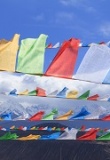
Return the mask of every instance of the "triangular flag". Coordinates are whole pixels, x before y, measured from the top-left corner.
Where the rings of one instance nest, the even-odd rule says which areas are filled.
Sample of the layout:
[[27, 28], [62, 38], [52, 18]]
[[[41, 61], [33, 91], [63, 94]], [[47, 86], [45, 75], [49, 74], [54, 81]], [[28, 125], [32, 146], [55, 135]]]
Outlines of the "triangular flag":
[[58, 113], [57, 109], [54, 109], [51, 111], [52, 112], [44, 116], [42, 120], [53, 120], [54, 116], [54, 115]]
[[43, 72], [44, 61], [45, 47], [47, 36], [47, 35], [42, 34], [36, 39], [32, 38], [28, 38], [21, 41], [21, 45], [19, 51], [18, 58], [17, 69], [16, 71], [25, 73], [36, 74], [42, 74]]
[[48, 68], [45, 74], [45, 75], [50, 76], [48, 75], [55, 76], [68, 78], [72, 78], [73, 73], [75, 66], [76, 60], [77, 58], [79, 45], [80, 41], [77, 39], [73, 39], [73, 38], [69, 40], [64, 42], [60, 48], [57, 54]]
[[25, 141], [30, 140], [36, 140], [40, 138], [42, 136], [38, 135], [33, 135], [31, 134], [25, 137], [18, 138], [17, 140], [21, 140]]
[[39, 87], [37, 87], [37, 96], [40, 96], [45, 97], [46, 95], [46, 91], [43, 89]]
[[64, 140], [69, 139], [67, 140], [72, 139], [76, 140], [74, 139], [76, 139], [76, 135], [78, 131], [78, 130], [74, 128], [70, 130], [67, 131], [69, 132], [65, 132], [60, 135], [58, 139], [59, 141], [59, 139], [62, 140], [63, 139]]
[[61, 98], [65, 98], [66, 97], [66, 93], [68, 89], [67, 87], [64, 87], [62, 91], [59, 92], [56, 96], [56, 97]]
[[58, 42], [51, 48], [56, 48], [60, 47], [60, 43]]
[[11, 131], [12, 130], [16, 128], [14, 124], [13, 126], [10, 127]]
[[85, 107], [83, 107], [80, 112], [75, 115], [74, 116], [70, 118], [70, 120], [75, 119], [85, 119], [83, 118], [91, 113], [87, 111]]
[[69, 111], [63, 115], [60, 116], [55, 119], [57, 120], [67, 120], [69, 116], [71, 116], [73, 113], [73, 111], [71, 110]]
[[83, 135], [77, 138], [77, 140], [96, 140], [97, 129], [92, 128], [91, 130], [87, 131], [88, 132]]
[[90, 100], [97, 101], [97, 100], [99, 97], [99, 95], [97, 94], [94, 95], [87, 98], [87, 100]]
[[72, 90], [74, 91], [69, 91], [66, 96], [66, 98], [68, 98], [72, 99], [73, 97], [73, 99], [76, 98], [77, 98], [78, 92], [79, 91]]
[[36, 121], [41, 120], [44, 114], [44, 111], [39, 111], [39, 112], [32, 116], [29, 120], [32, 121]]
[[16, 93], [17, 91], [18, 90], [14, 89], [8, 94], [11, 95], [18, 95]]
[[51, 43], [49, 44], [48, 44], [46, 48], [52, 48], [52, 43]]
[[54, 133], [53, 133], [49, 135], [45, 135], [41, 136], [41, 139], [44, 140], [52, 139], [56, 139], [60, 136], [61, 132], [56, 132]]
[[87, 91], [77, 98], [80, 99], [87, 99], [89, 97], [90, 91], [89, 89], [88, 91]]
[[18, 128], [19, 130], [23, 130], [24, 127], [23, 126], [19, 126]]
[[7, 114], [2, 114], [1, 117], [2, 120], [12, 120], [11, 115], [11, 113], [5, 113]]
[[14, 140], [18, 138], [19, 136], [18, 137], [16, 133], [7, 132], [7, 133], [0, 137], [0, 140]]
[[110, 133], [106, 133], [106, 134], [101, 136], [96, 139], [97, 140], [110, 140]]
[[86, 127], [85, 125], [82, 125], [80, 129], [81, 131], [85, 131]]
[[101, 119], [105, 121], [110, 121], [110, 114], [106, 116]]
[[58, 92], [58, 90], [56, 90], [52, 92], [47, 95], [49, 97], [56, 97], [56, 96]]
[[28, 95], [29, 92], [27, 88], [25, 91], [19, 93], [19, 95]]
[[37, 94], [37, 90], [32, 90], [34, 91], [30, 91], [28, 94], [28, 96], [36, 96]]

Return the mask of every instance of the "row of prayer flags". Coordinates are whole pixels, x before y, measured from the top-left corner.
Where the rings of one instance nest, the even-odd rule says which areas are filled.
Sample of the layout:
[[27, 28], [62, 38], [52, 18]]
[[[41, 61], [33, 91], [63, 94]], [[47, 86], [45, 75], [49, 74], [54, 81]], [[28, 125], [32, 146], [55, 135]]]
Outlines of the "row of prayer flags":
[[[63, 98], [74, 99], [82, 100], [80, 99], [85, 100], [91, 100], [95, 101], [100, 100], [100, 96], [97, 94], [90, 96], [90, 90], [88, 90], [82, 94], [78, 96], [78, 91], [76, 90], [71, 90], [68, 92], [66, 91], [70, 90], [66, 87], [65, 87], [60, 91], [58, 92], [57, 90], [52, 92], [53, 93], [47, 94], [46, 93], [46, 92], [43, 88], [37, 87], [36, 90], [33, 90], [29, 92], [27, 88], [25, 91], [21, 92], [17, 93], [19, 94], [15, 93], [18, 91], [15, 89], [14, 89], [8, 94], [11, 95], [23, 95], [34, 96], [49, 97]], [[109, 97], [108, 100], [109, 102]]]
[[[86, 117], [92, 113], [90, 112], [84, 107], [82, 107], [82, 109], [78, 112], [74, 113], [74, 111], [72, 110], [70, 110], [65, 113], [61, 115], [58, 115], [58, 110], [56, 108], [51, 111], [50, 113], [46, 114], [45, 115], [45, 111], [42, 110], [37, 112], [38, 113], [33, 114], [30, 118], [28, 118], [28, 120], [33, 121], [48, 120], [68, 120], [72, 121], [70, 120], [81, 119], [93, 119], [92, 116]], [[0, 115], [0, 119], [1, 121], [6, 120], [13, 120], [17, 119], [17, 118], [13, 119], [12, 116], [14, 114], [10, 113], [3, 113]], [[106, 112], [106, 115], [99, 115], [97, 119], [99, 119], [105, 121], [107, 120], [108, 121], [110, 120], [110, 116], [109, 112], [108, 115]], [[24, 120], [26, 120], [27, 118], [24, 117]], [[18, 118], [18, 120], [20, 120], [19, 117]]]
[[[56, 55], [47, 69], [45, 73], [43, 73], [43, 66], [44, 68], [46, 41], [48, 36], [44, 34], [42, 34], [37, 38], [28, 38], [21, 40], [20, 48], [19, 45], [19, 39], [20, 35], [19, 34], [15, 34], [12, 40], [8, 41], [4, 39], [0, 41], [0, 70], [2, 70], [14, 72], [19, 72], [31, 74], [43, 74], [47, 76], [54, 76], [66, 78], [73, 78], [82, 80], [86, 81], [90, 81], [100, 83], [109, 83], [110, 68], [109, 63], [110, 65], [110, 48], [105, 43], [99, 44], [91, 44], [90, 47], [84, 57], [75, 75], [73, 77], [74, 69], [76, 64], [78, 53], [78, 52], [80, 41], [79, 39], [72, 38], [63, 42], [59, 49], [58, 53]], [[51, 48], [48, 45], [47, 48]], [[97, 64], [96, 62], [97, 59]]]
[[[46, 44], [47, 35], [42, 34], [37, 38], [36, 39], [32, 38], [28, 38], [21, 41], [21, 44], [18, 51], [18, 46], [19, 40], [20, 35], [16, 34], [15, 34], [12, 40], [13, 41], [9, 41], [1, 40], [0, 45], [0, 70], [4, 70], [14, 72], [16, 71], [19, 72], [31, 74], [44, 74], [48, 76], [50, 76], [48, 75], [54, 76], [52, 75], [61, 77], [72, 78], [72, 76], [76, 61], [78, 53], [79, 44], [80, 40], [76, 39], [73, 38], [63, 43], [55, 57], [45, 73], [43, 73], [44, 61], [45, 48]], [[67, 59], [68, 57], [68, 61]], [[16, 69], [15, 67], [16, 65]]]
[[55, 140], [62, 140], [60, 139], [64, 140], [68, 139], [69, 141], [69, 139], [74, 140], [110, 140], [110, 132], [106, 132], [100, 136], [98, 133], [99, 131], [100, 133], [100, 129], [98, 128], [91, 128], [87, 131], [82, 134], [84, 135], [78, 136], [77, 137], [77, 133], [80, 132], [78, 129], [73, 128], [69, 130], [66, 129], [63, 133], [59, 131], [53, 133], [52, 134], [50, 130], [50, 134], [46, 134], [42, 135], [38, 134], [30, 134], [27, 136], [20, 137], [15, 131], [15, 133], [7, 132], [0, 137], [0, 140], [21, 140], [25, 141], [30, 140], [50, 140], [48, 139]]

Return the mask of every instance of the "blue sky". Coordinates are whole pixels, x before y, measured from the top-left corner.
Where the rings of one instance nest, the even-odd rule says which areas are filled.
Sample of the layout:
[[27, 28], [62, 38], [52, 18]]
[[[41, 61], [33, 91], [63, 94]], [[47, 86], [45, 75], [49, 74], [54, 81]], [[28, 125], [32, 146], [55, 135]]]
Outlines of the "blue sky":
[[[7, 39], [11, 39], [15, 33], [19, 33], [21, 35], [20, 38], [22, 39], [30, 37], [34, 38], [38, 37], [41, 33], [47, 34], [48, 38], [47, 43], [53, 42], [52, 43], [54, 44], [58, 42], [63, 42], [63, 40], [66, 40], [72, 37], [78, 38], [85, 44], [87, 44], [93, 42], [98, 42], [103, 41], [108, 42], [110, 39], [109, 40], [110, 34], [110, 22], [109, 15], [110, 11], [109, 7], [110, 5], [110, 1], [108, 0], [0, 0], [0, 39], [4, 38]], [[47, 55], [48, 62], [50, 62], [52, 57], [53, 56], [54, 56], [57, 50], [52, 51], [51, 49]], [[86, 50], [82, 48], [80, 51], [81, 53], [77, 63], [79, 64]], [[45, 68], [47, 68], [47, 64], [46, 63]]]

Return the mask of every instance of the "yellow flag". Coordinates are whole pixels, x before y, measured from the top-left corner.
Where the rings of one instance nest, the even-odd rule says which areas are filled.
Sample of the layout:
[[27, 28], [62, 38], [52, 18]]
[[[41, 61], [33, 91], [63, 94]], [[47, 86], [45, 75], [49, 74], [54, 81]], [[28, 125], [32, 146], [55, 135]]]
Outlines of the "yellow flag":
[[57, 120], [67, 120], [69, 116], [71, 116], [73, 113], [73, 111], [71, 110], [69, 111], [63, 115], [60, 116], [55, 119]]
[[11, 41], [7, 41], [3, 39], [4, 40], [0, 40], [0, 70], [12, 71], [13, 72], [15, 71], [16, 61], [17, 52], [18, 48], [18, 44], [20, 35], [17, 34], [16, 33]]
[[19, 95], [28, 95], [29, 92], [27, 88], [25, 91], [19, 93]]
[[56, 128], [57, 127], [53, 127], [52, 130], [55, 130]]
[[76, 98], [77, 98], [78, 93], [79, 92], [74, 90], [69, 92], [68, 93], [66, 97], [67, 98], [72, 98], [70, 99], [74, 98], [73, 99]]
[[36, 140], [40, 138], [42, 136], [38, 135], [34, 135], [30, 134], [29, 136], [19, 138], [16, 140], [24, 140], [22, 141], [29, 140]]

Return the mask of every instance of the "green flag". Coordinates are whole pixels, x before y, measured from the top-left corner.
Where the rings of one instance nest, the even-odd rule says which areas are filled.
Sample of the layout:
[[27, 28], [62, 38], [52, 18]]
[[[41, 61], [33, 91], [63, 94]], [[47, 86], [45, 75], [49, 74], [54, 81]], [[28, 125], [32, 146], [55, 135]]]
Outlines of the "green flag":
[[43, 73], [44, 57], [45, 49], [45, 45], [47, 37], [47, 35], [42, 34], [36, 39], [32, 38], [28, 38], [21, 41], [21, 44], [18, 56], [17, 68], [16, 71], [25, 73], [36, 74], [41, 74]]
[[110, 133], [108, 133], [106, 134], [101, 136], [96, 139], [97, 140], [110, 140]]
[[0, 137], [0, 140], [14, 140], [18, 138], [17, 134], [15, 133], [7, 132], [7, 133]]
[[42, 120], [53, 120], [54, 115], [58, 113], [58, 110], [56, 108], [52, 110], [51, 113], [50, 112], [47, 116], [46, 114]]
[[87, 99], [89, 97], [90, 91], [89, 89], [88, 91], [87, 91], [77, 98], [80, 99]]
[[29, 91], [28, 96], [36, 96], [37, 95], [37, 91], [35, 90], [34, 90], [30, 92]]

